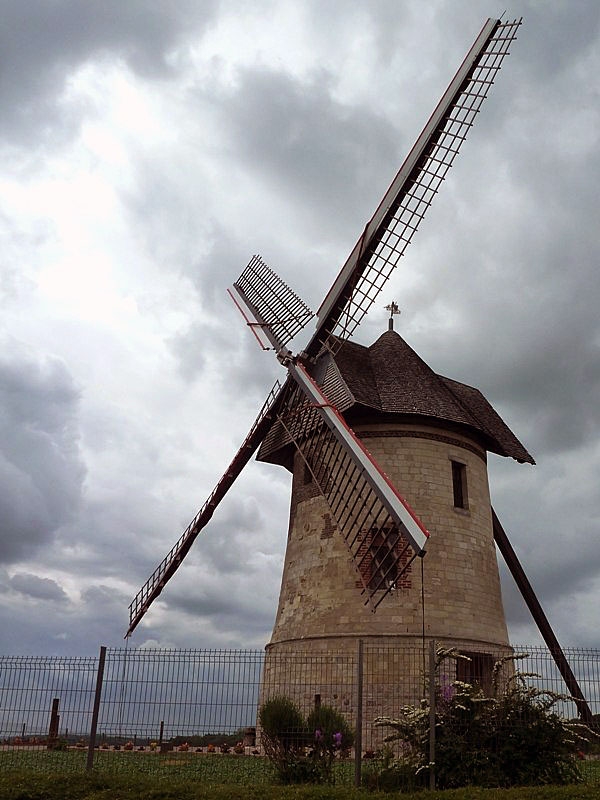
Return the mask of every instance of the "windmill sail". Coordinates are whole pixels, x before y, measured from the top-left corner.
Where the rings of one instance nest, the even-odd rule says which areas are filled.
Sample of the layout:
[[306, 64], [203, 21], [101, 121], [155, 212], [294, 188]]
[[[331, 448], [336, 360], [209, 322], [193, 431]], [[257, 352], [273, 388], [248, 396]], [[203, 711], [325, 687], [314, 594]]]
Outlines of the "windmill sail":
[[415, 557], [424, 555], [428, 532], [342, 417], [301, 365], [290, 364], [288, 368], [297, 386], [290, 385], [278, 418], [299, 451], [316, 484], [325, 498], [361, 578], [366, 601], [374, 610], [394, 587]]
[[319, 326], [305, 351], [314, 357], [325, 343], [335, 351], [336, 343], [332, 336], [345, 339], [352, 335], [404, 254], [456, 157], [516, 36], [521, 20], [506, 22], [490, 19], [486, 23], [362, 234], [317, 313]]
[[[293, 380], [287, 382], [277, 419], [300, 453], [329, 506], [361, 577], [364, 592], [374, 611], [381, 601], [395, 586], [396, 580], [416, 556], [424, 555], [428, 532], [330, 401], [302, 364], [283, 348], [278, 347], [278, 355]], [[278, 346], [271, 325], [256, 307], [247, 302], [257, 326]], [[366, 565], [369, 573], [365, 580]], [[372, 601], [377, 592], [377, 601]]]
[[255, 318], [261, 318], [261, 323], [247, 322], [251, 326], [258, 326], [274, 348], [279, 353], [314, 316], [309, 308], [259, 256], [255, 255], [235, 283], [234, 287], [244, 303]]
[[272, 422], [273, 418], [282, 399], [281, 385], [276, 382], [244, 441], [230, 465], [213, 490], [211, 494], [179, 539], [154, 571], [135, 597], [129, 607], [129, 626], [125, 637], [130, 636], [154, 600], [159, 596], [168, 580], [173, 576], [198, 535], [210, 520], [216, 508], [259, 446]]

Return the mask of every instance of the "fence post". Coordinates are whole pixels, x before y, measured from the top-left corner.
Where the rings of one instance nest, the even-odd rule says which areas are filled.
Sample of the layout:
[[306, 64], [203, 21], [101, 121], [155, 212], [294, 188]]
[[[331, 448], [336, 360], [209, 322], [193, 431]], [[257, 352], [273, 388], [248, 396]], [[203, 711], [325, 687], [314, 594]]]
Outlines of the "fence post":
[[436, 651], [435, 640], [431, 640], [429, 644], [429, 789], [433, 791], [436, 787], [435, 760], [435, 749], [436, 745], [435, 734], [436, 708], [436, 676], [435, 671]]
[[51, 713], [48, 736], [48, 749], [52, 749], [57, 743], [59, 731], [59, 723], [60, 719], [59, 710], [60, 698], [54, 698], [52, 702]]
[[91, 724], [90, 729], [86, 770], [92, 770], [93, 766], [95, 744], [103, 680], [106, 652], [106, 647], [101, 645], [98, 665], [94, 701]]
[[358, 643], [356, 675], [356, 696], [355, 700], [356, 708], [356, 727], [354, 747], [355, 747], [355, 764], [354, 781], [355, 787], [360, 787], [361, 783], [362, 759], [362, 736], [363, 714], [363, 668], [364, 646], [363, 640], [359, 639]]

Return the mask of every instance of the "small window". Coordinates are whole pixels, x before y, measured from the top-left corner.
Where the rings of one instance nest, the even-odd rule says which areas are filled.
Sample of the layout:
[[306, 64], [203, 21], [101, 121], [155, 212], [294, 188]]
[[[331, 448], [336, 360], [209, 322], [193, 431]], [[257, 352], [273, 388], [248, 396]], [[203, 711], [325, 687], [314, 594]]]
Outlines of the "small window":
[[463, 651], [462, 655], [466, 656], [469, 660], [458, 658], [456, 664], [456, 680], [468, 683], [481, 689], [487, 694], [491, 693], [493, 671], [495, 660], [491, 654], [478, 652], [471, 652]]
[[467, 469], [465, 464], [451, 460], [452, 473], [453, 495], [454, 507], [461, 509], [468, 509], [467, 476]]
[[382, 588], [394, 587], [398, 576], [398, 562], [397, 543], [399, 538], [395, 529], [391, 531], [379, 531], [371, 535], [369, 573], [368, 588], [373, 591]]

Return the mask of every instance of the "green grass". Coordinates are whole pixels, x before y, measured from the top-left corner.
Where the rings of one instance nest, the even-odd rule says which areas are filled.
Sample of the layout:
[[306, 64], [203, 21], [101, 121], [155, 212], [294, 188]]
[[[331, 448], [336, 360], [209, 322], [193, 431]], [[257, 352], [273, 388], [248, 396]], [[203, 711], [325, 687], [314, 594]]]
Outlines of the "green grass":
[[597, 800], [599, 793], [595, 786], [543, 787], [502, 790], [472, 788], [444, 792], [386, 795], [355, 790], [349, 787], [303, 786], [284, 787], [264, 785], [260, 786], [224, 785], [216, 786], [189, 780], [159, 778], [140, 775], [119, 775], [99, 772], [79, 774], [61, 772], [46, 774], [20, 770], [0, 771], [0, 800], [382, 800], [394, 797], [408, 800]]
[[[254, 756], [170, 752], [165, 754], [141, 752], [119, 752], [98, 750], [94, 756], [94, 772], [118, 776], [163, 778], [214, 784], [266, 786], [276, 783], [275, 771], [268, 759]], [[85, 771], [87, 751], [71, 749], [67, 751], [25, 750], [0, 751], [0, 774], [6, 770], [15, 769], [32, 773], [44, 773], [57, 772], [65, 774], [80, 774]], [[336, 784], [352, 786], [354, 777], [354, 763], [349, 761], [334, 763], [334, 780]]]
[[[250, 756], [169, 752], [165, 754], [130, 752], [105, 752], [100, 750], [94, 753], [94, 771], [99, 773], [135, 777], [152, 776], [217, 784], [266, 785], [274, 782], [274, 771], [267, 759]], [[34, 773], [58, 772], [68, 774], [81, 773], [85, 770], [87, 751], [68, 750], [63, 752], [14, 750], [0, 753], [0, 772], [11, 769], [17, 769]]]
[[95, 752], [94, 772], [85, 774], [86, 751], [69, 750], [65, 752], [14, 750], [0, 752], [0, 800], [209, 800], [317, 800], [373, 800], [394, 797], [403, 799], [487, 800], [584, 800], [600, 798], [600, 761], [583, 761], [580, 765], [585, 784], [566, 787], [531, 787], [507, 790], [486, 790], [474, 788], [444, 792], [409, 794], [382, 794], [356, 790], [352, 787], [354, 764], [350, 761], [337, 764], [336, 786], [279, 786], [274, 783], [274, 771], [265, 757], [186, 753]]
[[578, 763], [579, 768], [583, 778], [586, 783], [595, 784], [600, 788], [600, 761], [596, 760], [585, 760]]

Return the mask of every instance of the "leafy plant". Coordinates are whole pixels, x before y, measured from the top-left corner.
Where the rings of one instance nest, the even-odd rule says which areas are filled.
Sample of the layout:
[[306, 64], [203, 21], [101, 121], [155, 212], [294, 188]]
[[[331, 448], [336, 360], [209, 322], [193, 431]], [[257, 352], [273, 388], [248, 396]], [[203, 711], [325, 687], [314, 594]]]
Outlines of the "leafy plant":
[[303, 746], [306, 736], [306, 725], [303, 717], [299, 709], [290, 698], [283, 696], [276, 696], [264, 702], [259, 713], [259, 721], [262, 732], [262, 740], [265, 751], [269, 756], [293, 751]]
[[301, 782], [309, 782], [313, 780], [313, 776], [307, 772], [305, 763], [304, 748], [307, 734], [305, 721], [299, 709], [290, 698], [283, 696], [276, 696], [264, 702], [259, 712], [259, 723], [262, 730], [261, 741], [266, 754], [276, 768], [279, 781], [286, 784]]
[[309, 714], [307, 721], [307, 727], [313, 734], [311, 758], [318, 764], [325, 780], [330, 780], [333, 761], [336, 757], [349, 753], [354, 740], [354, 734], [343, 715], [331, 706], [324, 705], [316, 708]]
[[262, 743], [266, 754], [275, 765], [280, 783], [321, 783], [331, 781], [332, 765], [335, 758], [348, 752], [353, 742], [354, 734], [343, 716], [332, 707], [324, 706], [314, 709], [305, 721], [298, 707], [286, 696], [279, 696], [267, 701], [260, 709], [259, 720], [262, 731]]
[[445, 683], [439, 679], [439, 666], [449, 658], [466, 658], [453, 650], [438, 650], [436, 664], [435, 719], [435, 755], [433, 760], [429, 755], [430, 711], [428, 699], [423, 699], [418, 706], [402, 708], [398, 718], [378, 718], [374, 724], [393, 729], [384, 741], [401, 743], [402, 755], [399, 759], [380, 759], [371, 781], [378, 787], [398, 781], [396, 786], [386, 785], [387, 789], [405, 787], [407, 768], [418, 782], [423, 781], [431, 766], [435, 768], [436, 785], [443, 789], [470, 785], [506, 787], [520, 785], [575, 783], [581, 779], [576, 759], [585, 735], [594, 735], [585, 726], [562, 719], [554, 709], [556, 702], [570, 698], [528, 684], [527, 680], [539, 676], [506, 669], [508, 663], [528, 656], [524, 654], [506, 657], [497, 662], [494, 668], [491, 696], [486, 696], [480, 687], [459, 681]]
[[414, 791], [424, 787], [424, 774], [417, 772], [414, 764], [408, 759], [396, 759], [393, 750], [390, 745], [385, 745], [380, 751], [374, 752], [369, 757], [368, 763], [363, 766], [362, 773], [362, 785], [367, 789], [373, 791], [383, 791], [387, 792], [400, 790], [405, 791]]
[[341, 751], [349, 751], [354, 741], [354, 734], [344, 716], [331, 706], [324, 705], [316, 708], [308, 715], [307, 724], [309, 731], [314, 732], [315, 739], [313, 747], [319, 751], [335, 754]]

